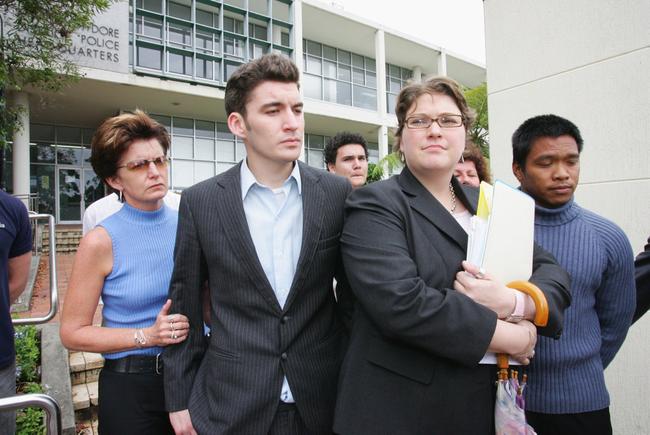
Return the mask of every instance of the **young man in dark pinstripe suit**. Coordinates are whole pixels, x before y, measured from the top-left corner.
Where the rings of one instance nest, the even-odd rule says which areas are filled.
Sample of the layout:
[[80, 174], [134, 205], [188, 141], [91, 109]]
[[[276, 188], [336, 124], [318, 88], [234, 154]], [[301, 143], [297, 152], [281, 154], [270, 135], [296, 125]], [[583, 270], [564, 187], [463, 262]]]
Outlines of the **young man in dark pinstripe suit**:
[[[347, 336], [342, 320], [347, 314], [349, 295], [339, 256], [339, 238], [343, 221], [343, 204], [351, 188], [347, 180], [307, 166], [297, 160], [301, 152], [304, 126], [303, 105], [299, 90], [297, 68], [288, 58], [278, 55], [266, 55], [239, 68], [227, 82], [225, 100], [229, 129], [246, 144], [247, 158], [228, 171], [187, 189], [182, 195], [175, 254], [175, 267], [170, 288], [173, 310], [189, 316], [192, 331], [184, 344], [165, 350], [164, 361], [167, 406], [176, 433], [245, 434], [331, 434], [337, 378]], [[202, 334], [201, 287], [206, 280], [209, 284], [212, 335], [208, 344]], [[335, 276], [339, 284], [337, 303], [331, 285]]]

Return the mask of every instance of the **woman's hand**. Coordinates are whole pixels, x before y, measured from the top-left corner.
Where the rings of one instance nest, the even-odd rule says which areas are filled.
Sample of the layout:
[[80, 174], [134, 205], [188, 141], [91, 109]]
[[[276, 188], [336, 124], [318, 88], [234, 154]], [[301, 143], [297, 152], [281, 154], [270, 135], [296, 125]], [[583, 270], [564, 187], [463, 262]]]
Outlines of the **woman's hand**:
[[464, 260], [462, 263], [464, 270], [457, 273], [454, 283], [454, 289], [464, 294], [472, 299], [476, 302], [489, 308], [495, 312], [499, 319], [504, 319], [513, 312], [515, 301], [515, 290], [509, 288], [497, 281], [489, 274], [480, 272], [478, 267]]
[[521, 328], [525, 330], [525, 336], [523, 341], [527, 343], [520, 352], [511, 354], [511, 357], [519, 362], [524, 365], [528, 365], [535, 354], [534, 350], [537, 340], [537, 330], [534, 324], [527, 320], [523, 320], [516, 324], [517, 328]]
[[189, 333], [189, 322], [187, 317], [181, 314], [169, 314], [169, 310], [171, 306], [171, 299], [168, 299], [158, 314], [155, 323], [150, 327], [143, 330], [147, 341], [146, 345], [155, 346], [165, 346], [179, 343], [185, 340]]

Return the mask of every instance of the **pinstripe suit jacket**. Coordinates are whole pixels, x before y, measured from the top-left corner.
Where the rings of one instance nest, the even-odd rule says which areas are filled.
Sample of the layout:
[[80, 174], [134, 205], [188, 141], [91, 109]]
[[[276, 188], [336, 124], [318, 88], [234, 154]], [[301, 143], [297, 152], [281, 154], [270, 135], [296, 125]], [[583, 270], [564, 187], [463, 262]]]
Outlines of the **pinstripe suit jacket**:
[[[173, 302], [172, 311], [188, 315], [192, 330], [187, 340], [179, 345], [167, 347], [163, 355], [166, 403], [169, 411], [188, 409], [194, 426], [200, 434], [267, 434], [278, 404], [283, 378], [285, 374], [301, 416], [313, 433], [331, 433], [337, 376], [348, 336], [343, 325], [344, 307], [349, 294], [340, 261], [339, 240], [343, 222], [343, 205], [351, 188], [348, 181], [298, 162], [301, 174], [303, 210], [303, 241], [295, 275], [285, 306], [281, 308], [258, 259], [248, 228], [241, 197], [240, 164], [228, 171], [185, 190], [181, 199], [175, 253], [175, 263], [169, 294]], [[212, 335], [208, 343], [202, 335], [201, 288], [207, 279], [209, 288]], [[331, 283], [337, 276], [339, 304], [335, 299]]]

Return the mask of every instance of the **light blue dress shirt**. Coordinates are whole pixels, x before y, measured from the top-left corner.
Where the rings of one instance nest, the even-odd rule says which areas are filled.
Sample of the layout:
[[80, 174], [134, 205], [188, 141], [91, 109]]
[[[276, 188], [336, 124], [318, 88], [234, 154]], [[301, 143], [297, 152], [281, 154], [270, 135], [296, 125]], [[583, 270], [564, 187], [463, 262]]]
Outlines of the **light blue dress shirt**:
[[[240, 171], [243, 204], [248, 226], [258, 258], [281, 307], [283, 307], [287, 299], [295, 273], [302, 244], [303, 210], [301, 195], [301, 180], [298, 165], [294, 165], [293, 171], [281, 187], [273, 189], [258, 182], [244, 159]], [[285, 375], [280, 398], [283, 402], [293, 403], [294, 400]]]

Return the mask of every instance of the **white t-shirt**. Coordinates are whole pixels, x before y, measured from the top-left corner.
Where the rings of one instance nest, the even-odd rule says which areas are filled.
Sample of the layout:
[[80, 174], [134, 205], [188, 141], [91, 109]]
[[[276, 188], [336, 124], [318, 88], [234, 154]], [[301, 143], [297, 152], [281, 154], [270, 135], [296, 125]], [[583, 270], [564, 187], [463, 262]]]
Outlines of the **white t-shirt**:
[[[82, 233], [85, 235], [103, 220], [121, 209], [123, 204], [119, 200], [117, 194], [112, 193], [92, 203], [85, 211], [82, 220]], [[164, 198], [164, 203], [173, 210], [178, 210], [180, 201], [180, 195], [171, 191], [169, 191]]]

